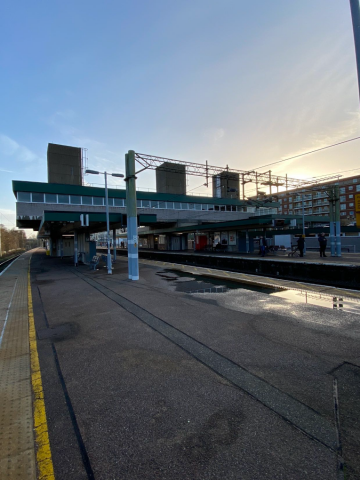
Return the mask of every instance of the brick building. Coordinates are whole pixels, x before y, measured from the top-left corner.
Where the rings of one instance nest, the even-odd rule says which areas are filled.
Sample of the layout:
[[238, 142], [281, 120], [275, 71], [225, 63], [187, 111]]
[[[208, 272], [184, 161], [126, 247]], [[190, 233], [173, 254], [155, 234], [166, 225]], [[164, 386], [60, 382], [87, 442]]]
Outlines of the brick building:
[[277, 193], [278, 201], [280, 204], [278, 211], [281, 214], [302, 214], [304, 200], [304, 211], [305, 215], [316, 215], [327, 216], [329, 213], [329, 202], [327, 193], [327, 189], [332, 185], [338, 182], [340, 190], [340, 215], [342, 219], [349, 219], [351, 220], [355, 218], [355, 194], [360, 192], [360, 175], [351, 177], [342, 178], [337, 182], [331, 181], [317, 184], [311, 187], [295, 189]]

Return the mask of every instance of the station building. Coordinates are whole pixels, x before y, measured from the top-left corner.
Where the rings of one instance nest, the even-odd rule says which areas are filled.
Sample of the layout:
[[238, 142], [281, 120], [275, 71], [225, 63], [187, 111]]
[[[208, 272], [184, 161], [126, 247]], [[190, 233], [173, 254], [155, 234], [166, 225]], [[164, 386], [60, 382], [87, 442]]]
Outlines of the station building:
[[[303, 217], [294, 215], [278, 215], [277, 210], [279, 203], [272, 201], [251, 202], [239, 199], [238, 195], [232, 196], [219, 194], [219, 189], [214, 197], [197, 196], [184, 194], [185, 174], [182, 168], [165, 169], [156, 172], [159, 192], [137, 191], [138, 230], [140, 246], [147, 248], [177, 250], [199, 250], [218, 244], [226, 245], [227, 251], [240, 252], [248, 252], [253, 250], [256, 237], [263, 232], [268, 232], [271, 236], [292, 229], [292, 234], [300, 227]], [[38, 237], [46, 242], [51, 256], [66, 256], [76, 254], [76, 258], [85, 263], [89, 262], [96, 251], [96, 242], [92, 240], [92, 234], [106, 231], [105, 189], [83, 185], [83, 154], [81, 148], [49, 144], [48, 151], [48, 182], [13, 181], [13, 191], [16, 198], [16, 218], [18, 228], [31, 228], [38, 232]], [[127, 225], [126, 189], [108, 188], [110, 230], [113, 232], [113, 241], [115, 245], [118, 229], [125, 230]], [[307, 217], [308, 224], [329, 220], [323, 217]], [[220, 180], [220, 185], [230, 181], [234, 184], [238, 179], [222, 176]], [[177, 193], [171, 193], [173, 184], [178, 189]], [[163, 177], [172, 174], [172, 179]]]

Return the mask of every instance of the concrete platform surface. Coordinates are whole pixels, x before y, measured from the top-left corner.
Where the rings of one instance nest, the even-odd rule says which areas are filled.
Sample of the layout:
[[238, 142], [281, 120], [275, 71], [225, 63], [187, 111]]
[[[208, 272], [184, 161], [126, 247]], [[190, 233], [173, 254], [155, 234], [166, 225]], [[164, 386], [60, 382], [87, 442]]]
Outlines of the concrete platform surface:
[[0, 480], [6, 480], [21, 479], [32, 480], [36, 479], [35, 443], [33, 418], [29, 339], [28, 294], [28, 274], [30, 254], [24, 254], [16, 260], [6, 272], [0, 276]]
[[346, 480], [360, 478], [359, 448], [360, 444], [359, 398], [360, 388], [359, 315], [308, 305], [298, 305], [262, 292], [245, 290], [212, 294], [190, 294], [194, 280], [172, 274], [167, 266], [148, 262], [140, 264], [140, 281], [132, 282], [127, 279], [127, 260], [119, 258], [110, 277], [104, 267], [92, 272], [88, 266], [73, 267], [69, 259], [51, 259], [40, 249], [32, 255], [31, 274], [33, 305], [51, 448], [56, 479], [245, 479], [327, 480], [344, 478], [343, 466], [345, 461]]

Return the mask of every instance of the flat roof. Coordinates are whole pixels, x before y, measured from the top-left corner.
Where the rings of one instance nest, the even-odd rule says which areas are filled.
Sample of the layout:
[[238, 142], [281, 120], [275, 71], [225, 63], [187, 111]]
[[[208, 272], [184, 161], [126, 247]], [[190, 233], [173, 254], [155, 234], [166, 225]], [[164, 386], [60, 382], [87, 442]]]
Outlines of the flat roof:
[[[22, 181], [12, 180], [14, 196], [19, 192], [49, 193], [105, 197], [105, 188], [97, 187], [62, 184], [39, 182]], [[137, 190], [136, 194], [138, 200], [170, 201], [192, 203], [243, 206], [248, 206], [247, 201], [235, 199], [188, 195], [182, 195], [163, 193], [141, 191]], [[126, 189], [120, 189], [108, 188], [108, 197], [126, 199]], [[261, 207], [275, 208], [279, 206], [279, 202], [259, 202]]]

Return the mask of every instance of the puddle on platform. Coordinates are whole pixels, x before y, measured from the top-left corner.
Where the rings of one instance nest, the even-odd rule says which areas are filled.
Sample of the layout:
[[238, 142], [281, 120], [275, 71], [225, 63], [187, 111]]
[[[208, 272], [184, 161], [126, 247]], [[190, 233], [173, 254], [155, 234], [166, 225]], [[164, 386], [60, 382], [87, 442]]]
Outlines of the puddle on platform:
[[223, 293], [232, 290], [244, 289], [257, 292], [270, 294], [279, 291], [279, 289], [260, 286], [236, 282], [230, 280], [214, 278], [175, 270], [168, 270], [157, 272], [157, 275], [174, 284], [176, 291], [180, 291], [186, 293]]
[[266, 287], [222, 279], [213, 278], [201, 275], [197, 275], [185, 272], [174, 270], [167, 270], [156, 273], [171, 283], [178, 291], [191, 294], [219, 294], [224, 293], [228, 295], [232, 295], [231, 291], [247, 290], [253, 292], [257, 292], [264, 293], [272, 297], [276, 297], [284, 300], [291, 304], [304, 304], [336, 310], [360, 315], [360, 301], [352, 300], [345, 298], [322, 294], [311, 291], [286, 289], [273, 287]]
[[356, 314], [360, 315], [360, 302], [350, 300], [350, 299], [321, 294], [320, 293], [297, 290], [289, 290], [283, 290], [280, 292], [272, 293], [272, 295], [278, 297], [283, 298], [293, 303], [307, 304], [324, 307]]

